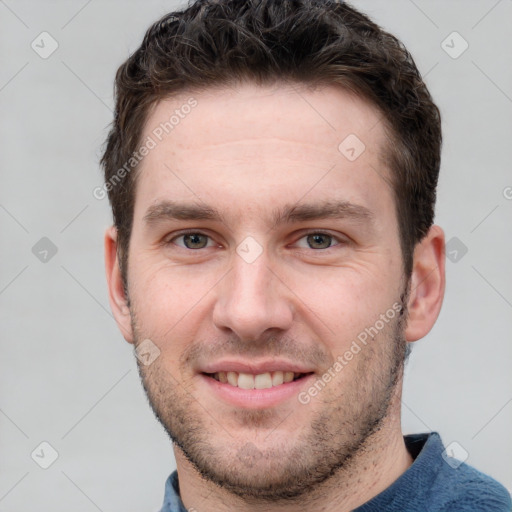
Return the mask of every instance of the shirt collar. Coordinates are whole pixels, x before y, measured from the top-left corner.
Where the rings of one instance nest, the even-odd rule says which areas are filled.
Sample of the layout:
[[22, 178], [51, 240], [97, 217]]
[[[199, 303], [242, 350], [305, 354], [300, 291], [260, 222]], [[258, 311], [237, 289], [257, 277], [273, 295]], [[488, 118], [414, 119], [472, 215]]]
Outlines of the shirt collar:
[[[437, 432], [404, 436], [405, 443], [414, 460], [413, 464], [388, 488], [365, 504], [358, 508], [353, 512], [364, 512], [371, 510], [378, 510], [379, 504], [387, 502], [396, 493], [398, 489], [402, 489], [407, 486], [409, 481], [415, 478], [418, 473], [423, 473], [426, 467], [430, 466], [432, 456], [442, 452], [443, 446], [439, 435]], [[165, 493], [163, 506], [160, 512], [188, 512], [181, 499], [179, 493], [179, 483], [176, 469], [168, 478], [165, 485]]]

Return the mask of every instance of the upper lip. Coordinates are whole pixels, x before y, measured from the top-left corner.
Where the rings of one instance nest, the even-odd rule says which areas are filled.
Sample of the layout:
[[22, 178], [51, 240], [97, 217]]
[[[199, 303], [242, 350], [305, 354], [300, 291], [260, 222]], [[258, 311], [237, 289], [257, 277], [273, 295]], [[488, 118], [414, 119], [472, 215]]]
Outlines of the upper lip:
[[230, 360], [227, 359], [206, 364], [199, 369], [200, 372], [205, 373], [232, 372], [253, 374], [256, 375], [276, 371], [288, 371], [296, 373], [312, 373], [314, 370], [303, 365], [284, 360], [278, 360], [274, 359], [265, 361], [253, 362]]

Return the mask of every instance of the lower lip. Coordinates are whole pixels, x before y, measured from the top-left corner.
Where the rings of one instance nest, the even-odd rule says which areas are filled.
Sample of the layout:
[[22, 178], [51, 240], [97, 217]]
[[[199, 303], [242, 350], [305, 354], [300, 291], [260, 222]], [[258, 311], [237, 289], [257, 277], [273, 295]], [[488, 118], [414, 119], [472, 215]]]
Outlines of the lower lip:
[[270, 388], [262, 389], [244, 389], [236, 387], [226, 383], [222, 383], [214, 379], [203, 374], [199, 374], [201, 378], [219, 398], [228, 403], [237, 407], [254, 409], [271, 407], [279, 404], [294, 397], [296, 398], [302, 389], [307, 386], [309, 382], [314, 376], [314, 374], [310, 374], [302, 378]]

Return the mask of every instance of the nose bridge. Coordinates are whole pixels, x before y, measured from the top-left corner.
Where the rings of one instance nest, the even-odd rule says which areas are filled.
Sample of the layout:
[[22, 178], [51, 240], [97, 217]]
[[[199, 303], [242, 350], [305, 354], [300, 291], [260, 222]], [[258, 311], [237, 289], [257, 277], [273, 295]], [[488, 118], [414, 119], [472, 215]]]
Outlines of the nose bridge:
[[231, 282], [233, 298], [240, 304], [244, 302], [251, 303], [254, 307], [265, 304], [266, 294], [269, 292], [272, 285], [270, 277], [271, 273], [266, 256], [261, 256], [253, 262], [247, 262], [240, 258], [236, 258], [233, 264], [233, 270], [231, 278]]
[[292, 318], [291, 306], [285, 292], [278, 279], [271, 269], [271, 263], [266, 254], [262, 253], [253, 261], [246, 261], [243, 256], [235, 254], [233, 258], [232, 269], [228, 274], [219, 289], [219, 293], [214, 311], [214, 323], [220, 328], [233, 330], [240, 338], [257, 340], [267, 329], [288, 329]]

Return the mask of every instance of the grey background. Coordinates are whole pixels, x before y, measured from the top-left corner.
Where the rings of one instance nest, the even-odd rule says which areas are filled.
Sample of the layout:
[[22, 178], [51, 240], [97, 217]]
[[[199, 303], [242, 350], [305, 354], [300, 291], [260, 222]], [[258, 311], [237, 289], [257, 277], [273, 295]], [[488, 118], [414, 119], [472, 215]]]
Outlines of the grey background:
[[[111, 221], [108, 203], [94, 198], [91, 191], [102, 182], [97, 159], [112, 115], [112, 81], [118, 65], [136, 48], [149, 24], [179, 4], [165, 1], [30, 1], [0, 0], [0, 103], [1, 107], [0, 268], [0, 511], [44, 511], [156, 511], [162, 502], [165, 479], [175, 466], [170, 442], [149, 409], [138, 378], [131, 346], [124, 342], [109, 311], [103, 264], [102, 234]], [[509, 434], [512, 421], [512, 340], [512, 246], [511, 227], [512, 199], [511, 147], [512, 133], [511, 0], [445, 1], [397, 0], [353, 2], [402, 39], [415, 58], [443, 114], [445, 140], [436, 221], [446, 230], [447, 240], [456, 237], [457, 262], [447, 261], [447, 290], [442, 313], [431, 334], [415, 345], [406, 373], [403, 414], [404, 433], [439, 430], [446, 445], [455, 441], [469, 453], [467, 462], [488, 473], [512, 489], [512, 441]], [[30, 454], [45, 440], [60, 454], [48, 470], [39, 467]], [[46, 30], [60, 45], [48, 59], [41, 58], [30, 46]], [[31, 250], [45, 236], [57, 247], [56, 255], [40, 253], [48, 242]], [[470, 45], [456, 60], [445, 52], [460, 52], [463, 42], [451, 33], [456, 30]]]

